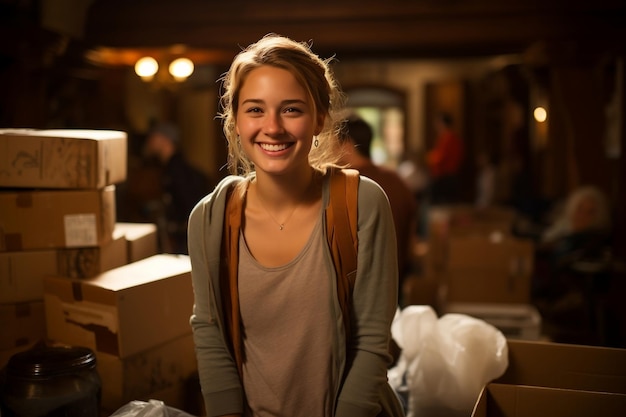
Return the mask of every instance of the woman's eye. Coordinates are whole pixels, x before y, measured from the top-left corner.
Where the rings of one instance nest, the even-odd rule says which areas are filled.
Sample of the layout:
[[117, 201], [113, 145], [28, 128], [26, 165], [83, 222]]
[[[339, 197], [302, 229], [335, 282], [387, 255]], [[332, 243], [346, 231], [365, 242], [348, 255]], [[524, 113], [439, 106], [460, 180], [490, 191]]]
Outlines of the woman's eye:
[[260, 113], [262, 110], [258, 107], [251, 107], [246, 110], [247, 113]]
[[301, 113], [301, 110], [299, 108], [295, 107], [288, 107], [284, 109], [285, 114], [286, 113]]

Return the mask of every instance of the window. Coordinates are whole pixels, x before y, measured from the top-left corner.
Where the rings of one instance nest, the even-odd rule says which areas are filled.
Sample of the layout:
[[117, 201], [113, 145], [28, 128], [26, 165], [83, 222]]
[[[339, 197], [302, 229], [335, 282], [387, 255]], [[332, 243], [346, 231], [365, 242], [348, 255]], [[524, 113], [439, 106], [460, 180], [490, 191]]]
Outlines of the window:
[[402, 159], [405, 149], [405, 98], [403, 93], [384, 87], [360, 87], [346, 91], [348, 97], [347, 106], [355, 113], [369, 123], [373, 130], [373, 138], [371, 150], [372, 159], [375, 164], [384, 165], [395, 168]]

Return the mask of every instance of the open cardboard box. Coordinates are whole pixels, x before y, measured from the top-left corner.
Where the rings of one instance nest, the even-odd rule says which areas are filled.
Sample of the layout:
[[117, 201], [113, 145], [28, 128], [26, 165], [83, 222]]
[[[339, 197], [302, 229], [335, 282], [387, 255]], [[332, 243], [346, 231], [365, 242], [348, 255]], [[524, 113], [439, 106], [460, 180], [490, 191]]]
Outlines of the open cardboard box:
[[191, 265], [188, 255], [157, 254], [151, 257], [110, 270], [89, 279], [74, 279], [50, 276], [44, 278], [44, 297], [47, 337], [55, 342], [88, 347], [98, 353], [106, 353], [125, 358], [187, 334], [191, 331], [189, 321], [193, 305], [193, 292], [191, 280]]
[[493, 382], [506, 384], [527, 385], [590, 391], [619, 393], [626, 394], [626, 349], [544, 342], [539, 342], [516, 340], [508, 340], [509, 356], [509, 366], [503, 375]]
[[626, 349], [516, 340], [508, 340], [509, 366], [503, 375], [484, 388], [473, 411], [472, 417], [499, 417], [586, 416], [593, 415], [622, 417], [626, 415]]
[[591, 416], [614, 417], [623, 417], [626, 413], [626, 395], [616, 393], [585, 391], [520, 385], [492, 384], [488, 385], [482, 394], [473, 412], [472, 417], [583, 417]]

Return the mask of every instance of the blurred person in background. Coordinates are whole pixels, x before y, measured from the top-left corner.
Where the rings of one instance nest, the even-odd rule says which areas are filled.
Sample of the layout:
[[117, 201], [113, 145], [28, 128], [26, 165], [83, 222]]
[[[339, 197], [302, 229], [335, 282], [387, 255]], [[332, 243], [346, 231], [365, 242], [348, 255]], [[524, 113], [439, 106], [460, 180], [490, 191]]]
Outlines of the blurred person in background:
[[570, 193], [563, 207], [557, 210], [558, 214], [551, 225], [545, 230], [542, 237], [541, 246], [543, 250], [549, 250], [552, 254], [554, 262], [558, 265], [564, 265], [582, 257], [599, 256], [607, 245], [610, 237], [610, 229], [611, 225], [610, 212], [607, 198], [601, 190], [594, 186], [583, 186]]
[[605, 343], [609, 332], [610, 313], [603, 301], [612, 289], [613, 265], [611, 221], [610, 210], [606, 195], [595, 186], [583, 186], [571, 192], [563, 206], [557, 206], [557, 216], [549, 227], [545, 230], [537, 248], [532, 289], [533, 300], [545, 321], [557, 329], [559, 333], [551, 336], [556, 340], [574, 343]]
[[162, 190], [160, 200], [149, 202], [147, 209], [155, 219], [159, 228], [161, 251], [169, 253], [178, 253], [187, 254], [187, 224], [188, 218], [195, 204], [210, 191], [211, 183], [209, 177], [188, 162], [181, 151], [180, 146], [180, 132], [177, 126], [171, 123], [161, 123], [154, 126], [147, 136], [144, 148], [144, 157], [156, 159], [162, 169], [161, 176], [161, 184]]
[[427, 154], [427, 165], [431, 181], [430, 186], [429, 203], [433, 205], [441, 205], [452, 204], [458, 202], [459, 196], [459, 176], [464, 158], [464, 145], [461, 139], [454, 130], [454, 124], [452, 116], [447, 113], [440, 113], [435, 120], [435, 128], [437, 135], [433, 148]]
[[417, 220], [418, 208], [413, 194], [405, 182], [396, 171], [373, 163], [370, 152], [373, 135], [372, 127], [363, 119], [355, 115], [351, 115], [345, 121], [340, 135], [341, 153], [340, 163], [357, 170], [360, 174], [373, 180], [381, 186], [387, 195], [391, 208], [396, 231], [398, 263], [400, 276], [399, 295], [401, 300], [404, 279], [412, 270], [413, 257], [416, 241]]

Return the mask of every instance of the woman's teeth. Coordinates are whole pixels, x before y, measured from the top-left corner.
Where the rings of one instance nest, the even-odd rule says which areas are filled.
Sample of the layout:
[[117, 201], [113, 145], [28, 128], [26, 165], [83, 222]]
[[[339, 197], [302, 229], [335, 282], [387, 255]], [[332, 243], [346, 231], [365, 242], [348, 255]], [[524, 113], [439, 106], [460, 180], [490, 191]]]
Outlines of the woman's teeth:
[[273, 144], [261, 143], [260, 145], [263, 150], [274, 152], [281, 151], [288, 148], [289, 145], [286, 143], [277, 144]]

